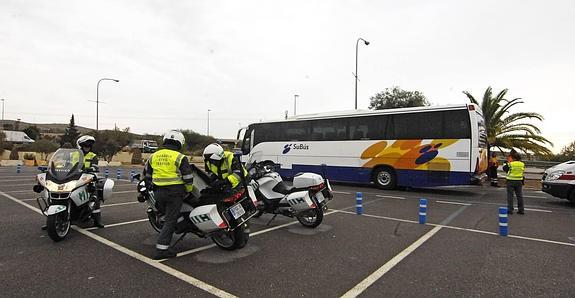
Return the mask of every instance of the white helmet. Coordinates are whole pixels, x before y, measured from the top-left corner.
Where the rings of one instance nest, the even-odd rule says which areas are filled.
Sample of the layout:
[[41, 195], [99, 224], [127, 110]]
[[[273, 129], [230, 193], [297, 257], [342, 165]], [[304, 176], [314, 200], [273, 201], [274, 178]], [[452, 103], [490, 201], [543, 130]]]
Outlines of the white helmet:
[[179, 143], [180, 147], [184, 147], [183, 146], [185, 143], [185, 139], [184, 135], [180, 132], [178, 131], [173, 130], [169, 131], [164, 135], [163, 140], [164, 144], [167, 140], [171, 140]]
[[84, 135], [84, 136], [79, 137], [76, 143], [78, 149], [82, 149], [82, 144], [91, 148], [95, 142], [96, 141], [95, 138], [89, 135]]
[[203, 152], [204, 159], [212, 159], [210, 160], [218, 161], [222, 159], [224, 155], [224, 150], [220, 145], [216, 143], [212, 143], [205, 148]]

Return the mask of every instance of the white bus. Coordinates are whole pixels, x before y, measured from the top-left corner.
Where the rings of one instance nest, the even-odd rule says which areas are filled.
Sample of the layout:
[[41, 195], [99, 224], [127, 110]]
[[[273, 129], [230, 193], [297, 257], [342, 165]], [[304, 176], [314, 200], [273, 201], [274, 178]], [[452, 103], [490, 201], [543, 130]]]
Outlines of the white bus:
[[290, 178], [300, 172], [313, 172], [324, 175], [332, 181], [373, 184], [382, 189], [392, 189], [399, 186], [421, 187], [475, 184], [484, 178], [487, 167], [487, 140], [483, 117], [478, 107], [473, 104], [456, 105], [408, 108], [368, 111], [356, 111], [303, 115], [283, 120], [255, 123], [238, 131], [238, 139], [243, 132], [242, 153], [242, 160], [247, 162], [262, 161], [275, 164], [278, 171], [283, 177]]

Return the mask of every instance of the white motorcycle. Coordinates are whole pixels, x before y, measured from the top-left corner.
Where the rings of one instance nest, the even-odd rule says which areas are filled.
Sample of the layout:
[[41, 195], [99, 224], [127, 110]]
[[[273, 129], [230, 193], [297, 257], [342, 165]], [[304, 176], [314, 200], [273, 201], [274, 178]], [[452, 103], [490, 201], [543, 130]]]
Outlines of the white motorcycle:
[[88, 222], [91, 218], [94, 204], [99, 197], [105, 200], [110, 198], [113, 191], [114, 181], [96, 176], [95, 172], [82, 171], [84, 155], [80, 149], [65, 149], [61, 148], [56, 151], [49, 162], [48, 167], [39, 167], [44, 172], [36, 176], [38, 184], [33, 187], [34, 191], [42, 195], [36, 199], [42, 213], [47, 217], [46, 229], [50, 238], [54, 241], [61, 241], [67, 236], [72, 222]]
[[327, 202], [333, 198], [331, 187], [328, 180], [317, 174], [313, 173], [300, 173], [294, 176], [293, 181], [293, 187], [287, 186], [280, 176], [268, 162], [256, 162], [248, 166], [250, 175], [252, 178], [250, 185], [254, 190], [258, 202], [259, 216], [264, 213], [275, 214], [271, 221], [279, 214], [290, 217], [295, 217], [304, 227], [314, 228], [320, 225], [323, 219], [324, 210], [327, 210]]
[[[219, 247], [225, 250], [233, 250], [243, 248], [247, 243], [249, 236], [245, 229], [246, 222], [257, 213], [255, 196], [252, 191], [248, 191], [242, 187], [238, 192], [230, 193], [227, 197], [221, 196], [206, 198], [202, 191], [208, 187], [209, 178], [205, 173], [193, 166], [194, 184], [193, 192], [183, 202], [176, 225], [175, 234], [181, 234], [181, 238], [176, 241], [177, 244], [187, 233], [192, 233], [202, 238], [210, 238]], [[148, 203], [147, 213], [149, 221], [154, 230], [160, 232], [164, 224], [163, 216], [158, 210], [154, 193], [153, 186], [149, 185], [142, 179], [138, 184], [138, 201]], [[140, 173], [134, 177], [140, 180]]]

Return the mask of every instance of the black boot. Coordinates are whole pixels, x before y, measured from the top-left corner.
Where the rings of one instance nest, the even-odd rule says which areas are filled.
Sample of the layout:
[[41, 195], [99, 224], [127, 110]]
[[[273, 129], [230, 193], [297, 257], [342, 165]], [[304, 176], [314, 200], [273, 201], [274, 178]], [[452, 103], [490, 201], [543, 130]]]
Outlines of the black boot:
[[41, 228], [41, 230], [45, 230], [43, 231], [47, 230], [47, 225], [43, 225]]
[[92, 214], [93, 222], [93, 227], [99, 228], [103, 228], [105, 227], [101, 222], [101, 214], [99, 213], [94, 213]]
[[170, 249], [160, 250], [162, 249], [156, 249], [156, 251], [154, 257], [155, 260], [160, 260], [164, 259], [173, 258], [177, 256], [177, 253], [173, 251]]

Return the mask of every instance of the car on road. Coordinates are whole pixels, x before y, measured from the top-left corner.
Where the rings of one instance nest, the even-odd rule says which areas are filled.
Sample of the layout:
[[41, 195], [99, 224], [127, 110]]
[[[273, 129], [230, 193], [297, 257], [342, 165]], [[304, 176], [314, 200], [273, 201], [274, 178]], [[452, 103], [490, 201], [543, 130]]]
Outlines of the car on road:
[[555, 197], [569, 200], [573, 203], [575, 203], [575, 161], [569, 161], [557, 165], [545, 170], [542, 179], [542, 190], [547, 193]]

